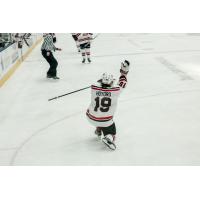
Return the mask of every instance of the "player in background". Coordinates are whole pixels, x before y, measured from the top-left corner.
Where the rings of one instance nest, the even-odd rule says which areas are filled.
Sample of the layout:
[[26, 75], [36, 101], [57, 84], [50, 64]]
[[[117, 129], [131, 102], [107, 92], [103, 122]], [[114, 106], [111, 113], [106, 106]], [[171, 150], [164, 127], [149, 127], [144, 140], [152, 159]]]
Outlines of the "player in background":
[[77, 36], [80, 47], [80, 48], [82, 55], [82, 59], [83, 57], [82, 63], [85, 63], [86, 59], [86, 55], [87, 57], [87, 59], [89, 63], [91, 62], [90, 55], [90, 51], [92, 36], [94, 34], [90, 33], [79, 33], [75, 36]]
[[125, 61], [121, 63], [120, 75], [119, 80], [117, 84], [114, 83], [115, 80], [111, 74], [104, 73], [101, 78], [96, 84], [91, 86], [91, 102], [89, 107], [86, 113], [88, 119], [90, 123], [96, 127], [95, 133], [97, 136], [102, 138], [102, 140], [110, 149], [115, 150], [116, 146], [114, 142], [115, 142], [116, 130], [115, 122], [113, 120], [114, 114], [117, 106], [118, 98], [122, 90], [126, 87], [127, 81], [127, 75], [129, 71], [129, 65], [130, 65], [129, 61], [125, 60]]
[[82, 52], [80, 50], [80, 45], [79, 44], [77, 34], [79, 33], [71, 33], [74, 40], [76, 44], [78, 51], [78, 52]]

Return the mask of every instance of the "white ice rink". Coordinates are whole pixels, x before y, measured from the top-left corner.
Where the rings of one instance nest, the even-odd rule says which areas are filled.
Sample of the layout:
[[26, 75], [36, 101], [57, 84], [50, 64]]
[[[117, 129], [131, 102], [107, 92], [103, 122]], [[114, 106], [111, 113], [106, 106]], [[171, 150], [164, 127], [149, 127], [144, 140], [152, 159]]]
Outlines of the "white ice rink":
[[[0, 165], [112, 165], [116, 166], [123, 165], [200, 165], [200, 35], [196, 34], [121, 34], [100, 34], [92, 44], [92, 64], [81, 64], [81, 55], [77, 53], [75, 44], [70, 34], [57, 34], [57, 42], [56, 46], [62, 48], [63, 52], [56, 52], [55, 56], [59, 62], [58, 71], [59, 81], [46, 80], [48, 65], [40, 53], [40, 43], [34, 50], [15, 73], [0, 90]], [[90, 101], [90, 89], [86, 90], [49, 102], [47, 99], [88, 86], [100, 78], [101, 74], [106, 71], [114, 74], [117, 79], [119, 75], [120, 62], [125, 59], [131, 60], [131, 67], [128, 77], [128, 84], [126, 90], [122, 93], [114, 119], [116, 123], [117, 130], [116, 151], [109, 151], [94, 135], [94, 127], [89, 124], [86, 118], [85, 113]]]

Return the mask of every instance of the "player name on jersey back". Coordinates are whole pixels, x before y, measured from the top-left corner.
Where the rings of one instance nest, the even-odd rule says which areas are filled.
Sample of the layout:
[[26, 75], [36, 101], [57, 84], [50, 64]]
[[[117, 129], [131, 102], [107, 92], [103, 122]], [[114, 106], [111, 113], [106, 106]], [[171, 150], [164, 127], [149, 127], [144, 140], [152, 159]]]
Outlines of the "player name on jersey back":
[[102, 96], [111, 97], [111, 92], [106, 92], [100, 91], [96, 91], [96, 96]]

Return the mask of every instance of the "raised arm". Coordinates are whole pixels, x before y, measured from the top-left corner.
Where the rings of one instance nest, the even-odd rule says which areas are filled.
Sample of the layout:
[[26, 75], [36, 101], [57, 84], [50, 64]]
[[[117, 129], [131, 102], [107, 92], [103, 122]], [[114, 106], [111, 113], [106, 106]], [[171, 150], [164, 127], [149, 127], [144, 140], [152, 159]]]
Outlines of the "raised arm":
[[121, 73], [120, 77], [119, 78], [118, 84], [121, 88], [125, 88], [127, 83], [127, 75], [129, 71], [130, 62], [126, 60], [125, 61], [121, 63], [120, 73]]

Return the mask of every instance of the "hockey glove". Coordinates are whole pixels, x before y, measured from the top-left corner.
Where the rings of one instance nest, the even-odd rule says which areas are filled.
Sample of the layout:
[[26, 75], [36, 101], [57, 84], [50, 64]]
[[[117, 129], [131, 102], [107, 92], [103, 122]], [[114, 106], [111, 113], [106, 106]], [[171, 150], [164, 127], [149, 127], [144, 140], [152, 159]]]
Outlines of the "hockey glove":
[[120, 73], [125, 75], [128, 74], [129, 70], [129, 68], [130, 62], [126, 60], [125, 61], [121, 63], [121, 66]]

